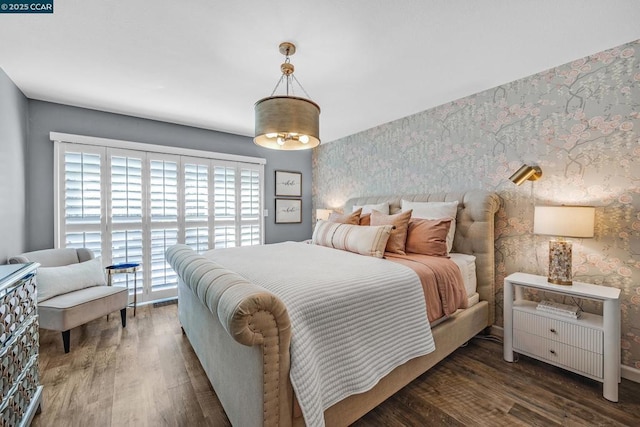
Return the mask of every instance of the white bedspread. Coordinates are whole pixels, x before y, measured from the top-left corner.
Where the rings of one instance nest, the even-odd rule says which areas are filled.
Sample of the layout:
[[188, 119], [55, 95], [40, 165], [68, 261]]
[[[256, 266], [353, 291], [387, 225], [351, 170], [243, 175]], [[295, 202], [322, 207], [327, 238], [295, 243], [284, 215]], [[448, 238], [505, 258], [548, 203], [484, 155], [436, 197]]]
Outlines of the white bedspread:
[[255, 284], [262, 286], [279, 297], [287, 307], [292, 326], [290, 378], [307, 426], [324, 426], [323, 410], [350, 395], [367, 391], [393, 369], [411, 359], [434, 351], [435, 347], [427, 317], [423, 291], [419, 278], [411, 269], [389, 261], [305, 243], [287, 242], [277, 244], [207, 251], [204, 256], [240, 274]]

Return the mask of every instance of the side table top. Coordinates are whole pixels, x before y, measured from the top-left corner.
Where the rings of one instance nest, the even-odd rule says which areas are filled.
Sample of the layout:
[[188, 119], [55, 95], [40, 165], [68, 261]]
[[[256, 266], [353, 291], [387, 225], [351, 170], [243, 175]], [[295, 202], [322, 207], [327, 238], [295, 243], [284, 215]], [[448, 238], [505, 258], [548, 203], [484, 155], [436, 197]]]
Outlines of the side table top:
[[131, 273], [138, 271], [140, 267], [140, 263], [123, 263], [119, 264], [116, 264], [105, 267], [108, 274]]
[[536, 288], [552, 292], [580, 297], [590, 298], [604, 300], [615, 300], [619, 299], [620, 293], [620, 289], [602, 285], [598, 285], [574, 281], [572, 285], [560, 285], [549, 283], [546, 277], [520, 272], [510, 274], [505, 280], [517, 285]]

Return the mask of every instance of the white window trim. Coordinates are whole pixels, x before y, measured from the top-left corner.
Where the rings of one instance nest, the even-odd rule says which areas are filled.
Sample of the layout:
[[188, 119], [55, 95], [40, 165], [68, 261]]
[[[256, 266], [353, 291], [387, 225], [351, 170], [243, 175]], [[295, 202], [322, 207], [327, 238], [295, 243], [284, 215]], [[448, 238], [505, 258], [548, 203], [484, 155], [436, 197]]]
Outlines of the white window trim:
[[262, 165], [266, 164], [266, 159], [261, 158], [237, 155], [184, 148], [120, 140], [55, 132], [50, 132], [50, 141], [57, 142], [76, 143], [86, 145], [91, 145], [112, 148], [120, 148], [148, 152], [152, 152], [185, 156], [200, 157], [219, 160], [226, 160], [235, 162], [252, 163]]

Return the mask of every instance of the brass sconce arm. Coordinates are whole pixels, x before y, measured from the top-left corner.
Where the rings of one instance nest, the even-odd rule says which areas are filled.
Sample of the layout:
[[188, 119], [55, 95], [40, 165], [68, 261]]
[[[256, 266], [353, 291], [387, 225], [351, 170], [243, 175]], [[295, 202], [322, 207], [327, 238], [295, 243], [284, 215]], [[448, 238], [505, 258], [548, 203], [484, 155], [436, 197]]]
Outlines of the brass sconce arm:
[[540, 167], [536, 166], [529, 166], [525, 164], [518, 169], [509, 179], [518, 186], [522, 184], [527, 180], [534, 181], [539, 179], [542, 175], [542, 171]]

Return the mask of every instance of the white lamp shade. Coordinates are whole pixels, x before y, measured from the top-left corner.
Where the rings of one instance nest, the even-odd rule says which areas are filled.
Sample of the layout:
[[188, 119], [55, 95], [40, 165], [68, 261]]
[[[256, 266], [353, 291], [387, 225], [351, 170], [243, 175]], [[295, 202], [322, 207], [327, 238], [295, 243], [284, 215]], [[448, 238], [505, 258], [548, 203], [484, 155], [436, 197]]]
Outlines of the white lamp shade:
[[328, 220], [333, 210], [329, 209], [317, 209], [316, 212], [316, 221], [321, 220]]
[[568, 237], [574, 237], [589, 238], [594, 236], [594, 229], [595, 207], [567, 206], [536, 206], [534, 213], [534, 233], [537, 234]]

